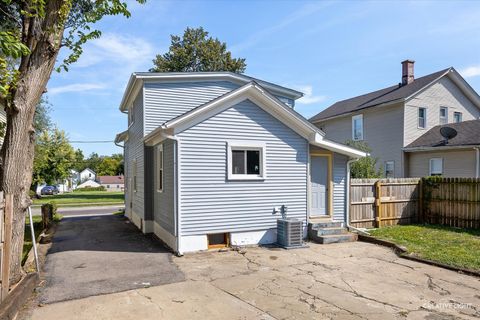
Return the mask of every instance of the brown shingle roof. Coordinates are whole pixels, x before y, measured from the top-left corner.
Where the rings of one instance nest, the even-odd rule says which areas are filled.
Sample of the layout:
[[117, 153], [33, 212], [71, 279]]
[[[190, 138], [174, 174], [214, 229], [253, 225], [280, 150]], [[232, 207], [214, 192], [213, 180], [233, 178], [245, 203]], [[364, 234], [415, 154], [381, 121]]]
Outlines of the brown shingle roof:
[[[458, 123], [452, 123], [443, 125], [439, 125], [434, 127], [418, 138], [407, 146], [406, 149], [412, 148], [433, 147], [446, 147], [453, 146], [451, 147], [469, 146], [480, 145], [480, 120], [471, 120]], [[445, 138], [440, 133], [440, 129], [443, 127], [451, 127], [457, 131], [457, 136], [449, 140], [445, 144]]]
[[453, 68], [449, 68], [442, 70], [414, 80], [412, 83], [402, 86], [396, 85], [376, 91], [352, 98], [337, 102], [321, 112], [309, 119], [310, 122], [314, 122], [340, 115], [368, 108], [406, 98], [425, 87], [433, 81], [445, 74]]
[[122, 175], [120, 176], [98, 176], [97, 179], [100, 184], [124, 184], [124, 176]]

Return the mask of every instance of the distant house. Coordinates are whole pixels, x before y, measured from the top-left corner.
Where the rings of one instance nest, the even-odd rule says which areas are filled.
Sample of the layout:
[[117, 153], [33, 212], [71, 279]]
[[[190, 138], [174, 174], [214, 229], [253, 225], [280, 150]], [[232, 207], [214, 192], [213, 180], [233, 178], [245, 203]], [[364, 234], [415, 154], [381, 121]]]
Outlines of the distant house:
[[82, 183], [78, 185], [76, 189], [88, 188], [93, 187], [100, 187], [101, 185], [101, 184], [93, 180], [87, 180]]
[[[309, 120], [322, 130], [331, 139], [340, 143], [350, 140], [366, 142], [372, 150], [372, 155], [379, 158], [379, 163], [383, 168], [385, 177], [412, 177], [430, 175], [430, 171], [425, 169], [425, 163], [420, 164], [420, 155], [427, 157], [429, 153], [412, 152], [414, 146], [421, 146], [415, 141], [428, 132], [430, 138], [438, 138], [438, 125], [454, 124], [469, 120], [480, 119], [480, 97], [453, 67], [448, 68], [419, 78], [414, 78], [414, 61], [407, 60], [402, 62], [402, 73], [401, 82], [389, 87], [337, 102], [316, 115]], [[431, 163], [436, 169], [442, 163], [452, 165], [451, 161], [455, 158], [458, 168], [453, 171], [449, 169], [449, 174], [474, 176], [475, 170], [475, 165], [470, 156], [470, 163], [464, 163], [462, 158], [456, 159], [460, 154], [451, 153], [437, 154], [425, 160]], [[459, 130], [467, 129], [460, 126]], [[471, 147], [470, 152], [475, 153]], [[462, 168], [465, 164], [469, 167]], [[450, 150], [454, 147], [449, 145]]]
[[124, 191], [124, 178], [123, 174], [118, 176], [98, 176], [97, 181], [98, 182], [99, 182], [101, 186], [105, 187], [106, 191], [112, 191], [110, 192], [119, 191]]
[[90, 168], [86, 168], [79, 173], [79, 182], [82, 183], [88, 180], [96, 180], [96, 173], [92, 170]]
[[[431, 129], [403, 149], [409, 155], [408, 170], [412, 176], [433, 176], [437, 175], [447, 177], [480, 177], [480, 120], [472, 120], [462, 122], [436, 126]], [[453, 129], [454, 137], [447, 139], [440, 133], [441, 129], [446, 127]]]
[[128, 114], [128, 130], [116, 136], [116, 143], [124, 142], [126, 187], [126, 216], [145, 233], [154, 233], [176, 252], [181, 253], [231, 245], [267, 244], [276, 242], [277, 222], [282, 213], [303, 223], [305, 236], [308, 225], [319, 219], [329, 222], [345, 223], [348, 192], [347, 174], [350, 163], [354, 160], [363, 157], [365, 153], [328, 139], [326, 135], [294, 110], [295, 102], [303, 94], [295, 90], [240, 74], [225, 72], [188, 72], [184, 73], [134, 73], [128, 84], [120, 107], [121, 111]]

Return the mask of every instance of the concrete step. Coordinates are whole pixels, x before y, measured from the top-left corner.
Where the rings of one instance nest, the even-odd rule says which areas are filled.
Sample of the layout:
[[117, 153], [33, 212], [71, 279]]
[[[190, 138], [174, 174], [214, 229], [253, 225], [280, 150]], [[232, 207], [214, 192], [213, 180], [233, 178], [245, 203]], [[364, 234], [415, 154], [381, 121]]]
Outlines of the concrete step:
[[334, 222], [330, 221], [328, 222], [313, 222], [315, 223], [310, 222], [309, 224], [309, 228], [316, 229], [316, 230], [324, 228], [341, 228], [342, 226], [342, 222]]
[[345, 233], [347, 234], [337, 235], [322, 235], [315, 238], [317, 239], [311, 239], [314, 241], [321, 244], [340, 243], [357, 241], [359, 235], [351, 233]]
[[317, 234], [318, 236], [325, 235], [339, 235], [348, 233], [348, 232], [345, 228], [337, 227], [330, 227], [328, 228], [322, 228], [317, 230]]

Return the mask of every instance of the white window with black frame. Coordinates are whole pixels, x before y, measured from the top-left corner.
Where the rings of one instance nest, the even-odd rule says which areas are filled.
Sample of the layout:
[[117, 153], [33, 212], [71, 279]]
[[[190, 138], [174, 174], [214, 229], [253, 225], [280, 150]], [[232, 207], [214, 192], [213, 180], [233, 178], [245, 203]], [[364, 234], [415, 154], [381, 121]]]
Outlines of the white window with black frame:
[[266, 175], [265, 160], [265, 143], [260, 142], [240, 141], [229, 141], [227, 144], [227, 176], [228, 180], [260, 180], [264, 179]]

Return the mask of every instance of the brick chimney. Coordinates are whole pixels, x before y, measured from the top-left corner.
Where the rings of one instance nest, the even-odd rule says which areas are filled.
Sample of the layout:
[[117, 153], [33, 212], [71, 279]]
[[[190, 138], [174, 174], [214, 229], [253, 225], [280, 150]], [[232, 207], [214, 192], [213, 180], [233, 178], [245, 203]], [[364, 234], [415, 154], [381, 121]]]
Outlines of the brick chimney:
[[414, 80], [414, 65], [415, 61], [406, 59], [405, 61], [401, 62], [402, 66], [402, 85], [406, 85], [412, 83]]

